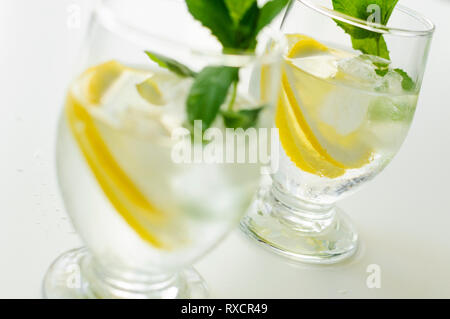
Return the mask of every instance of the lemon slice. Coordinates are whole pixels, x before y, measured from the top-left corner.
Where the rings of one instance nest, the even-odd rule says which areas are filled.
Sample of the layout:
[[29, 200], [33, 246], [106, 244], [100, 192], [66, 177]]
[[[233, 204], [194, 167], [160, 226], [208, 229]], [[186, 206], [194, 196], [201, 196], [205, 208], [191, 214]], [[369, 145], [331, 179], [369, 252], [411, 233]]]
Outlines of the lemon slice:
[[159, 89], [158, 85], [156, 83], [152, 78], [148, 78], [148, 79], [139, 84], [135, 85], [138, 91], [142, 98], [143, 98], [151, 104], [160, 106], [165, 104], [162, 93]]
[[[104, 193], [116, 210], [143, 240], [157, 248], [169, 248], [150, 232], [148, 225], [157, 225], [163, 223], [165, 214], [152, 204], [138, 188], [116, 161], [103, 139], [89, 110], [89, 106], [83, 104], [70, 92], [66, 104], [66, 116], [69, 127], [88, 165]], [[116, 62], [110, 62], [90, 69], [82, 76], [89, 76], [86, 95], [89, 101], [101, 101], [103, 96], [125, 68]]]
[[312, 56], [325, 53], [329, 51], [328, 48], [319, 42], [309, 37], [302, 35], [298, 35], [292, 37], [298, 40], [292, 47], [289, 52], [288, 58], [293, 59]]
[[[333, 94], [341, 89], [329, 81], [336, 73], [332, 61], [339, 58], [334, 56], [334, 50], [330, 50], [324, 45], [313, 39], [303, 35], [289, 35], [288, 40], [291, 44], [291, 48], [287, 57], [282, 79], [284, 98], [278, 108], [278, 112], [285, 110], [284, 116], [277, 114], [277, 125], [280, 130], [280, 139], [287, 154], [298, 167], [307, 172], [325, 177], [334, 178], [344, 174], [347, 169], [358, 168], [369, 163], [373, 156], [373, 150], [365, 144], [361, 127], [364, 122], [364, 112], [352, 130], [343, 133], [340, 128], [323, 121], [324, 113], [345, 108], [337, 101], [333, 104]], [[317, 74], [312, 74], [308, 67], [302, 68], [297, 65], [309, 66]], [[281, 129], [283, 122], [290, 130]], [[354, 108], [349, 111], [352, 116]]]
[[90, 104], [99, 104], [103, 95], [109, 88], [121, 75], [126, 68], [122, 65], [116, 61], [110, 61], [105, 63], [98, 66], [93, 67], [88, 70], [83, 74], [90, 77], [88, 82], [87, 82], [85, 95], [87, 99]]
[[315, 149], [297, 121], [286, 97], [282, 96], [279, 101], [276, 116], [276, 126], [278, 127], [281, 144], [282, 144], [287, 156], [301, 169], [309, 173], [330, 178], [335, 178], [345, 174], [345, 169], [337, 167], [325, 160]]
[[310, 39], [311, 38], [307, 36], [302, 34], [286, 34], [285, 36], [287, 41], [288, 47], [288, 48], [292, 48], [299, 42], [306, 39]]

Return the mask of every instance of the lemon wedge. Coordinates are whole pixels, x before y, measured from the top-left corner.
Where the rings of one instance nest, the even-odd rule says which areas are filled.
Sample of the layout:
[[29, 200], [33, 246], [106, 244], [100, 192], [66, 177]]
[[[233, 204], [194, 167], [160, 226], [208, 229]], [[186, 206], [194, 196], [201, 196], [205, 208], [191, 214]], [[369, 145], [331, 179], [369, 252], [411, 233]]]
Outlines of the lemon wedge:
[[148, 78], [148, 79], [139, 84], [136, 85], [137, 90], [141, 96], [143, 98], [148, 102], [154, 105], [160, 106], [165, 104], [162, 93], [159, 89], [158, 85], [156, 83], [152, 78]]
[[295, 59], [297, 58], [308, 57], [315, 55], [324, 53], [329, 51], [327, 47], [315, 40], [306, 36], [302, 35], [297, 36], [298, 42], [296, 42], [290, 50], [288, 54], [288, 58]]
[[99, 104], [103, 95], [109, 88], [121, 75], [126, 68], [122, 65], [116, 61], [110, 61], [105, 63], [98, 66], [93, 67], [87, 70], [83, 75], [90, 77], [87, 82], [85, 95], [87, 98], [89, 103], [94, 104]]
[[289, 102], [285, 96], [280, 97], [276, 115], [276, 125], [279, 130], [280, 141], [288, 157], [301, 169], [309, 173], [330, 178], [335, 178], [344, 174], [346, 170], [329, 163], [315, 149], [302, 129], [300, 125], [296, 120], [292, 110], [289, 106]]
[[[334, 52], [312, 38], [302, 35], [287, 35], [291, 47], [287, 56], [282, 78], [283, 95], [278, 106], [276, 121], [277, 126], [280, 130], [280, 139], [287, 154], [300, 169], [313, 174], [330, 178], [335, 178], [344, 174], [347, 170], [361, 167], [369, 163], [373, 157], [373, 151], [364, 141], [364, 130], [365, 116], [364, 109], [357, 104], [348, 106], [348, 101], [352, 95], [350, 91], [341, 92], [345, 99], [333, 99], [341, 90], [340, 86], [329, 81], [336, 73], [332, 61], [339, 58], [334, 56]], [[324, 113], [340, 112], [347, 109], [348, 117], [354, 118], [351, 129], [343, 130], [340, 126], [349, 126], [348, 121], [345, 117], [342, 121], [343, 125], [331, 125], [332, 121], [324, 121]], [[315, 75], [313, 71], [317, 71]]]

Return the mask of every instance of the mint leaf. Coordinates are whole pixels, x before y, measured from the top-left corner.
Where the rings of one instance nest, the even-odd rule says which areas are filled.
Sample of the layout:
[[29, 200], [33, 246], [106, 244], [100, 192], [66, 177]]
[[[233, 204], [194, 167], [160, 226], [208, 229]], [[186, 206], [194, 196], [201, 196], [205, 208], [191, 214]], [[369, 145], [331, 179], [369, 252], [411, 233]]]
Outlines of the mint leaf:
[[[333, 4], [333, 8], [337, 11], [350, 16], [367, 21], [372, 17], [379, 18], [379, 21], [374, 21], [386, 26], [390, 17], [398, 1], [399, 0], [332, 0]], [[357, 38], [361, 38], [368, 33], [375, 37], [374, 32], [344, 23], [339, 21], [338, 23], [343, 24], [356, 35]], [[379, 12], [376, 11], [377, 5], [379, 9]]]
[[264, 107], [260, 107], [258, 108], [245, 110], [235, 111], [224, 111], [221, 113], [223, 117], [224, 123], [227, 128], [235, 128], [233, 129], [240, 128], [247, 129], [256, 125], [260, 113]]
[[379, 69], [375, 69], [376, 74], [380, 76], [384, 76], [388, 73], [389, 69], [383, 68], [377, 68]]
[[407, 91], [412, 91], [415, 87], [415, 83], [413, 79], [403, 70], [398, 68], [394, 69], [389, 69], [391, 62], [385, 59], [371, 55], [359, 55], [360, 58], [371, 62], [376, 68], [375, 69], [376, 74], [382, 77], [388, 74], [389, 71], [393, 71], [399, 74], [402, 78], [402, 88]]
[[[333, 6], [334, 10], [353, 17], [363, 19], [367, 19], [367, 7], [364, 0], [360, 1], [338, 0], [333, 0]], [[362, 39], [375, 36], [372, 32], [340, 21], [338, 19], [334, 21], [347, 33], [354, 39]]]
[[231, 52], [234, 50], [254, 50], [257, 44], [256, 39], [260, 31], [272, 21], [291, 0], [272, 0], [268, 2], [261, 8], [259, 8], [256, 0], [186, 0], [187, 5], [190, 13], [207, 28], [211, 31], [214, 36], [221, 42], [226, 52]]
[[[387, 25], [389, 19], [398, 1], [399, 0], [332, 0], [334, 9], [339, 12], [357, 18], [368, 21], [372, 15], [380, 19], [379, 23], [383, 25]], [[374, 55], [382, 57], [386, 59], [390, 59], [389, 52], [386, 43], [382, 34], [363, 29], [340, 21], [335, 21], [345, 32], [351, 36], [354, 49], [359, 50], [366, 54]], [[373, 7], [373, 5], [378, 6], [380, 12], [372, 11], [377, 7]]]
[[387, 23], [389, 20], [391, 16], [393, 11], [399, 0], [391, 0], [387, 1], [383, 0], [376, 0], [371, 2], [381, 6], [381, 8], [384, 8], [381, 13], [382, 15], [382, 24], [387, 25]]
[[271, 23], [274, 18], [280, 13], [289, 2], [291, 0], [273, 0], [268, 2], [261, 8], [259, 8], [256, 1], [247, 11], [240, 22], [236, 32], [236, 38], [237, 44], [236, 48], [241, 49], [247, 49], [254, 50], [257, 45], [257, 36], [262, 29]]
[[257, 0], [225, 0], [225, 3], [228, 9], [229, 13], [233, 20], [236, 26], [237, 26], [245, 14], [250, 8], [251, 6], [255, 4]]
[[202, 25], [209, 29], [212, 33], [221, 43], [226, 48], [235, 48], [235, 39], [234, 24], [224, 0], [185, 0], [189, 11], [194, 18], [202, 23]]
[[260, 10], [256, 2], [255, 2], [246, 13], [241, 20], [236, 30], [236, 44], [235, 49], [244, 50], [254, 50], [257, 44], [256, 37], [257, 35], [256, 30], [258, 21], [260, 14]]
[[403, 79], [402, 82], [402, 88], [407, 91], [411, 91], [414, 90], [415, 86], [415, 83], [409, 75], [404, 71], [401, 69], [397, 68], [393, 70], [401, 75]]
[[390, 54], [383, 36], [379, 35], [381, 36], [375, 37], [364, 38], [360, 39], [352, 38], [352, 45], [355, 50], [359, 50], [365, 54], [375, 55], [385, 59], [390, 60]]
[[[402, 78], [402, 88], [406, 91], [413, 91], [415, 88], [415, 82], [404, 70], [397, 68], [392, 71], [394, 71], [399, 74]], [[386, 68], [378, 67], [375, 71], [378, 75], [383, 77], [388, 73], [390, 69]]]
[[267, 2], [260, 10], [260, 12], [257, 25], [255, 32], [255, 38], [261, 30], [272, 22], [272, 21], [284, 8], [288, 4], [290, 0], [274, 0]]
[[[224, 52], [231, 53], [249, 50], [253, 52], [256, 47], [258, 33], [274, 19], [291, 0], [272, 0], [266, 3], [263, 7], [259, 8], [257, 0], [186, 0], [187, 7], [192, 16], [211, 32], [223, 46]], [[158, 64], [182, 76], [196, 77], [191, 89], [186, 104], [189, 125], [194, 125], [194, 121], [201, 120], [203, 130], [209, 128], [216, 118], [221, 107], [227, 97], [230, 87], [234, 82], [234, 91], [239, 81], [239, 68], [221, 66], [207, 67], [197, 74], [177, 61], [164, 57], [148, 51], [147, 55]], [[256, 123], [260, 110], [243, 110], [239, 112], [233, 112], [236, 90], [230, 101], [229, 109], [224, 115], [224, 121], [233, 126], [245, 127]]]
[[205, 130], [210, 127], [214, 121], [221, 106], [225, 101], [231, 84], [238, 79], [239, 68], [220, 66], [216, 66], [212, 67], [206, 67], [198, 74], [192, 87], [187, 100], [187, 111], [189, 123], [193, 125], [195, 120], [202, 120], [202, 129]]
[[172, 59], [155, 53], [150, 51], [145, 51], [145, 52], [151, 60], [158, 64], [160, 67], [165, 68], [178, 75], [182, 77], [195, 77], [197, 74], [189, 68], [186, 66], [177, 61]]

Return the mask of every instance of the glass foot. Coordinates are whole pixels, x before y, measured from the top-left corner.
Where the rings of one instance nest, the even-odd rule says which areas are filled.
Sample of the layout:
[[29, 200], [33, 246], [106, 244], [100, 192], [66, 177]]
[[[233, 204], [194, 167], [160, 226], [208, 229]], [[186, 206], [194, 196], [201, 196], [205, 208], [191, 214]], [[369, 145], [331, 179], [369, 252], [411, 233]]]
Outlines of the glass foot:
[[350, 220], [342, 210], [333, 206], [323, 207], [295, 200], [295, 206], [291, 196], [287, 194], [282, 194], [275, 188], [261, 190], [259, 195], [248, 213], [241, 222], [241, 228], [251, 239], [255, 240], [261, 245], [280, 255], [296, 261], [319, 264], [332, 264], [340, 262], [350, 257], [357, 251], [358, 243], [358, 236]]
[[99, 268], [86, 248], [78, 248], [65, 253], [56, 259], [49, 269], [44, 279], [43, 286], [43, 294], [45, 298], [52, 299], [163, 299], [203, 299], [208, 297], [208, 290], [204, 281], [198, 273], [192, 268], [186, 269], [174, 275], [168, 276], [154, 276], [125, 273], [121, 276], [112, 276]]

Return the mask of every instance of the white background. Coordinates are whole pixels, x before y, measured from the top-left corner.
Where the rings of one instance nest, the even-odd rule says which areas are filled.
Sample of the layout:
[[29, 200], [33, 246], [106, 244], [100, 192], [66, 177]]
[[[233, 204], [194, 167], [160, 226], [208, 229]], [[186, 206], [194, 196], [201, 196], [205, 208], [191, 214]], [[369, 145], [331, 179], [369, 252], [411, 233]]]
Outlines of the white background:
[[[450, 0], [403, 0], [399, 2], [423, 13], [436, 23], [437, 28], [416, 116], [410, 133], [400, 153], [382, 174], [358, 193], [340, 204], [352, 218], [360, 232], [362, 247], [356, 258], [342, 265], [322, 267], [290, 264], [247, 241], [237, 230], [195, 266], [209, 283], [214, 298], [310, 298], [323, 297], [342, 298], [393, 297], [450, 297], [450, 152], [449, 148], [450, 122]], [[92, 0], [0, 0], [0, 262], [0, 298], [39, 298], [42, 278], [47, 268], [54, 258], [66, 250], [80, 245], [80, 241], [68, 221], [58, 194], [54, 169], [54, 145], [56, 122], [66, 87], [71, 75], [71, 66], [81, 42]], [[367, 266], [374, 263], [381, 267], [381, 289], [369, 289], [366, 284]], [[70, 29], [66, 26], [70, 4], [79, 4], [82, 9], [82, 28]]]

